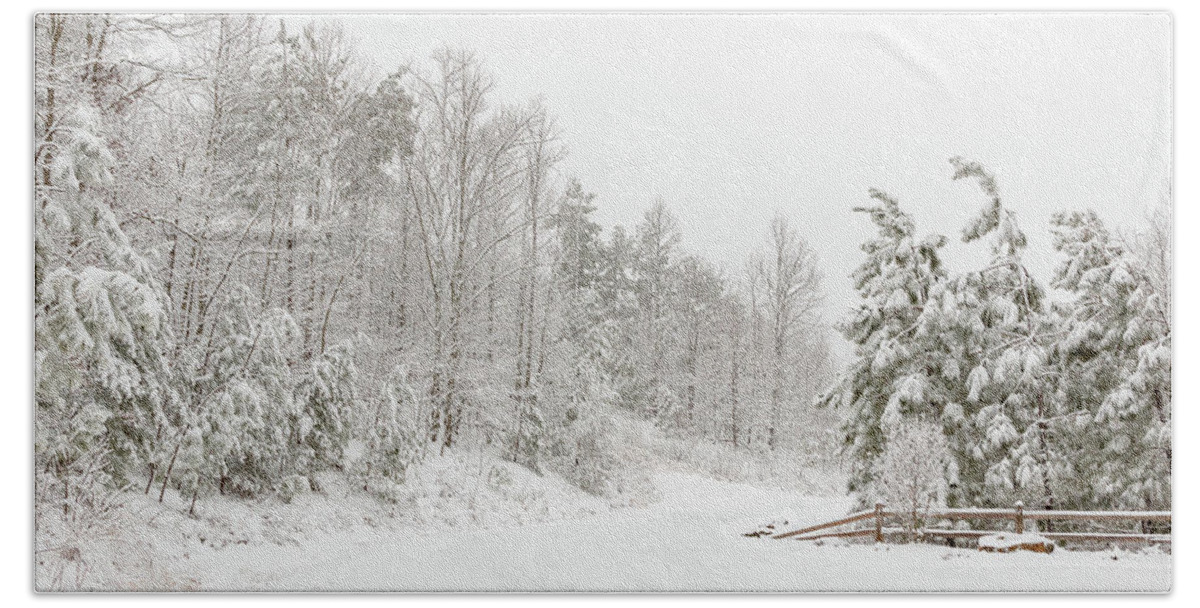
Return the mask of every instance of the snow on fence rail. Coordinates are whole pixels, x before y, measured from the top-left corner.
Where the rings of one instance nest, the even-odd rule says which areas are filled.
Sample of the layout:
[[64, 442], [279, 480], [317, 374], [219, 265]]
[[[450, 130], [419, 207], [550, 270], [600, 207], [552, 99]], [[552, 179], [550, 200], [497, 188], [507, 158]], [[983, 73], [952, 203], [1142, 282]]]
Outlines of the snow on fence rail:
[[[1032, 520], [1035, 532], [1038, 520], [1113, 522], [1133, 521], [1138, 522], [1171, 522], [1171, 511], [1086, 511], [1026, 510], [1019, 501], [1014, 508], [980, 508], [932, 509], [921, 514], [926, 519], [973, 520], [1013, 520], [1016, 533], [1024, 533], [1026, 520]], [[908, 533], [908, 529], [884, 526], [887, 520], [902, 517], [906, 514], [886, 510], [881, 502], [872, 510], [859, 511], [840, 519], [773, 535], [772, 539], [816, 540], [826, 538], [846, 538], [874, 536], [876, 542], [882, 542], [886, 536]], [[1153, 534], [1098, 532], [1038, 532], [1042, 536], [1051, 540], [1073, 541], [1132, 542], [1151, 544], [1171, 544], [1171, 534]], [[916, 532], [921, 535], [948, 538], [978, 538], [998, 531], [988, 530], [923, 528]], [[859, 528], [834, 532], [814, 533], [866, 520], [874, 520], [874, 528]]]

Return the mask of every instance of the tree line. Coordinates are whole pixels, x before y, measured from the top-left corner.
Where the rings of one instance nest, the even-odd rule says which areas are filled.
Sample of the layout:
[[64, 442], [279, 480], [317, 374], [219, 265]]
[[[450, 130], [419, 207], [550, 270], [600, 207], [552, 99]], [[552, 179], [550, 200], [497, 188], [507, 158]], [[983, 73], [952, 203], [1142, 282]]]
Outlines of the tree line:
[[382, 77], [373, 73], [337, 25], [241, 16], [45, 15], [35, 21], [35, 457], [38, 504], [69, 512], [123, 489], [163, 495], [171, 487], [196, 502], [209, 494], [284, 496], [319, 489], [320, 471], [342, 470], [385, 498], [424, 457], [458, 447], [488, 449], [538, 471], [554, 470], [591, 492], [607, 493], [620, 456], [607, 436], [612, 415], [640, 416], [674, 434], [765, 452], [793, 449], [812, 437], [810, 404], [830, 361], [821, 319], [819, 262], [797, 227], [778, 214], [758, 255], [742, 268], [723, 268], [682, 249], [680, 225], [663, 202], [653, 205], [633, 227], [604, 230], [593, 217], [597, 198], [561, 169], [567, 150], [552, 113], [540, 103], [497, 100], [492, 75], [472, 52], [448, 49]]

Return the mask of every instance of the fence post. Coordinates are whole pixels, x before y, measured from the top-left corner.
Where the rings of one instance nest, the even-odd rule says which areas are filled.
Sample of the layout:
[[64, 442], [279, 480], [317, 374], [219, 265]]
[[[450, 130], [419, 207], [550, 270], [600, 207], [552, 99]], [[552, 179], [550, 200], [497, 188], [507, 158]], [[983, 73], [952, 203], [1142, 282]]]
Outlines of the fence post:
[[875, 506], [875, 542], [879, 543], [883, 541], [883, 513], [884, 503], [877, 502]]
[[1017, 534], [1023, 534], [1024, 530], [1023, 501], [1017, 501], [1015, 507], [1015, 526]]

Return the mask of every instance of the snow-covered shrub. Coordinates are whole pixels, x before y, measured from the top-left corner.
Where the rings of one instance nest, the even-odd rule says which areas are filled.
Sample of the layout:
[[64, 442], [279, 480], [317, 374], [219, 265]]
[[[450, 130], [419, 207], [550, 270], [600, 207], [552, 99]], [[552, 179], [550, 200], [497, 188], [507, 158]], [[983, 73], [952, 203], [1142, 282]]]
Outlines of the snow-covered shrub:
[[173, 397], [170, 374], [163, 356], [169, 341], [162, 307], [155, 285], [143, 283], [127, 273], [88, 267], [77, 272], [64, 267], [52, 271], [38, 288], [38, 308], [35, 320], [36, 450], [40, 465], [63, 471], [73, 468], [75, 460], [103, 453], [102, 473], [116, 485], [130, 483], [142, 472], [149, 458], [155, 427], [163, 421], [164, 405]]
[[[290, 427], [296, 417], [292, 374], [287, 355], [300, 334], [292, 316], [279, 308], [259, 313], [252, 304], [249, 289], [233, 289], [223, 304], [221, 317], [214, 326], [212, 354], [205, 361], [201, 355], [179, 357], [179, 362], [191, 378], [192, 405], [181, 417], [187, 419], [182, 424], [199, 430], [202, 446], [189, 441], [176, 469], [183, 469], [184, 478], [193, 477], [200, 492], [215, 491], [249, 496], [278, 491], [285, 476], [292, 472], [296, 464], [292, 451]], [[160, 467], [167, 468], [176, 439], [169, 437], [160, 450]]]
[[512, 486], [514, 481], [513, 476], [508, 467], [501, 465], [490, 467], [487, 474], [487, 483], [489, 488], [498, 491], [503, 491]]
[[667, 432], [683, 433], [686, 421], [686, 411], [678, 396], [671, 386], [665, 383], [654, 385], [649, 397], [651, 401], [651, 410], [654, 416], [654, 421]]
[[296, 497], [313, 489], [313, 482], [310, 477], [302, 475], [295, 474], [286, 476], [281, 480], [277, 492], [278, 496], [285, 502], [290, 502]]
[[423, 440], [423, 422], [425, 418], [425, 408], [410, 380], [408, 368], [402, 365], [394, 368], [384, 382], [366, 433], [366, 443], [364, 453], [355, 464], [355, 471], [362, 480], [365, 488], [382, 498], [393, 501], [396, 497], [396, 485], [405, 482], [408, 468], [421, 459], [426, 444]]
[[593, 495], [603, 497], [622, 504], [649, 502], [654, 493], [654, 488], [646, 473], [651, 465], [648, 440], [638, 435], [647, 431], [661, 437], [662, 431], [646, 421], [629, 419], [609, 405], [594, 405], [587, 409], [568, 410], [569, 416], [551, 428], [546, 456], [547, 467], [573, 485]]
[[352, 346], [348, 342], [330, 348], [314, 360], [309, 374], [302, 379], [297, 389], [298, 418], [294, 422], [293, 432], [300, 447], [300, 457], [307, 464], [305, 473], [311, 475], [318, 471], [331, 467], [341, 467], [350, 437], [350, 424], [351, 414], [357, 402], [357, 375]]
[[563, 476], [576, 486], [590, 493], [601, 496], [611, 496], [616, 490], [617, 477], [621, 475], [624, 464], [620, 460], [611, 433], [611, 427], [605, 421], [605, 417], [593, 414], [576, 420], [566, 428], [566, 433], [561, 451], [557, 460], [557, 467]]
[[880, 499], [901, 515], [913, 538], [925, 514], [933, 507], [943, 501], [946, 488], [945, 474], [949, 459], [947, 443], [941, 428], [936, 424], [920, 419], [905, 419], [896, 424], [889, 435], [884, 452], [878, 464], [877, 490]]
[[110, 460], [108, 450], [100, 448], [85, 451], [60, 470], [49, 469], [39, 470], [35, 475], [34, 525], [35, 529], [35, 588], [40, 591], [83, 591], [88, 589], [93, 568], [98, 565], [94, 539], [108, 536], [116, 525], [124, 507], [123, 500], [128, 494], [113, 486], [105, 470]]

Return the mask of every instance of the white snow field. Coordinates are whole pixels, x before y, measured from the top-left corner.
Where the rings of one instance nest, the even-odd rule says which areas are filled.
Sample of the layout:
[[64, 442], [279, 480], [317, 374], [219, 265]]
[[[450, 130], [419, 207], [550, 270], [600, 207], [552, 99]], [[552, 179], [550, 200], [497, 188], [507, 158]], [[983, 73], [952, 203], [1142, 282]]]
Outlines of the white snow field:
[[652, 505], [516, 528], [448, 530], [426, 533], [353, 531], [312, 538], [300, 546], [230, 546], [190, 560], [200, 590], [333, 591], [560, 591], [1070, 591], [1079, 590], [1160, 592], [1170, 590], [1172, 557], [1162, 552], [1076, 552], [993, 554], [928, 545], [856, 545], [746, 538], [740, 535], [774, 516], [805, 522], [835, 518], [850, 507], [848, 498], [812, 496], [718, 481], [682, 473], [662, 473], [655, 478], [663, 497]]
[[623, 432], [644, 434], [626, 441], [625, 461], [641, 463], [623, 482], [617, 499], [590, 496], [553, 474], [542, 475], [479, 451], [431, 456], [412, 473], [391, 505], [371, 497], [338, 474], [321, 477], [321, 492], [301, 494], [287, 504], [276, 499], [250, 500], [217, 495], [198, 502], [196, 516], [188, 517], [189, 498], [168, 490], [161, 505], [155, 492], [126, 494], [115, 518], [85, 531], [47, 526], [38, 532], [37, 587], [41, 590], [347, 591], [604, 592], [639, 591], [1093, 591], [1166, 592], [1172, 585], [1172, 556], [1157, 549], [1097, 552], [1058, 550], [1049, 555], [1024, 552], [1001, 554], [927, 544], [883, 545], [748, 538], [742, 535], [775, 521], [780, 531], [835, 519], [852, 509], [852, 498], [840, 494], [841, 476], [807, 467], [764, 464], [741, 452], [673, 442], [634, 424]]

